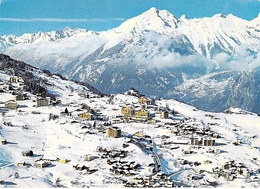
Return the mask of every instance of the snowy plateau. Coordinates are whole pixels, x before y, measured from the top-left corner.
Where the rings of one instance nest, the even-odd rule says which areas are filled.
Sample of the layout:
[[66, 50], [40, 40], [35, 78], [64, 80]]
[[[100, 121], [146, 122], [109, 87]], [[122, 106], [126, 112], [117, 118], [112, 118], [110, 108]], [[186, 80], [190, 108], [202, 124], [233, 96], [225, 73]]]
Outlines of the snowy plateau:
[[209, 188], [216, 187], [225, 188], [260, 187], [260, 118], [257, 114], [235, 107], [231, 107], [222, 112], [216, 113], [203, 111], [187, 104], [172, 99], [168, 100], [162, 98], [155, 100], [149, 98], [132, 87], [123, 93], [103, 95], [79, 83], [68, 80], [46, 70], [42, 70], [20, 61], [16, 61], [5, 55], [1, 55], [0, 66], [0, 112], [0, 188], [9, 188], [74, 187], [78, 188], [137, 187], [190, 187]]
[[145, 12], [124, 22], [116, 28], [106, 31], [98, 32], [81, 29], [73, 29], [67, 28], [60, 30], [43, 33], [25, 34], [21, 36], [7, 35], [0, 37], [0, 52], [8, 55], [15, 59], [24, 61], [32, 65], [58, 73], [70, 79], [88, 82], [104, 93], [121, 93], [132, 87], [152, 98], [175, 98], [207, 111], [213, 111], [222, 112], [230, 106], [234, 106], [260, 114], [260, 107], [258, 103], [260, 99], [259, 89], [260, 85], [259, 75], [260, 55], [260, 16], [250, 21], [241, 19], [231, 14], [227, 15], [217, 14], [211, 17], [189, 19], [184, 15], [178, 18], [166, 10], [159, 10], [154, 7]]

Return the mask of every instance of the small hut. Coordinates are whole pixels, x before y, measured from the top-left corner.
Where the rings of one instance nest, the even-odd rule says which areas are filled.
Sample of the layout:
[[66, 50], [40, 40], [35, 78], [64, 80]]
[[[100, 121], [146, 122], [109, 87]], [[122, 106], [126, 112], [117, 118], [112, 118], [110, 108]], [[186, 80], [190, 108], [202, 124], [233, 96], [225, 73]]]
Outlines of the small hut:
[[61, 163], [65, 163], [64, 164], [68, 162], [67, 159], [59, 159], [60, 164]]
[[7, 140], [2, 138], [0, 140], [0, 144], [4, 145], [7, 144]]
[[108, 128], [106, 132], [107, 136], [113, 138], [117, 138], [121, 137], [121, 129], [120, 129], [117, 127], [110, 127], [112, 128]]
[[26, 163], [24, 162], [19, 162], [18, 164], [17, 162], [17, 166], [22, 167], [26, 165]]
[[94, 156], [90, 155], [85, 155], [84, 158], [85, 161], [92, 161], [94, 158]]
[[8, 109], [17, 109], [18, 106], [16, 101], [12, 100], [8, 100], [10, 101], [5, 102], [5, 108]]
[[51, 163], [44, 161], [37, 161], [39, 162], [35, 162], [34, 165], [35, 168], [40, 168], [41, 169], [50, 165]]
[[169, 116], [168, 111], [162, 111], [161, 114], [161, 118], [166, 119], [168, 119]]
[[23, 151], [22, 154], [24, 156], [33, 156], [33, 151], [29, 150], [31, 151]]

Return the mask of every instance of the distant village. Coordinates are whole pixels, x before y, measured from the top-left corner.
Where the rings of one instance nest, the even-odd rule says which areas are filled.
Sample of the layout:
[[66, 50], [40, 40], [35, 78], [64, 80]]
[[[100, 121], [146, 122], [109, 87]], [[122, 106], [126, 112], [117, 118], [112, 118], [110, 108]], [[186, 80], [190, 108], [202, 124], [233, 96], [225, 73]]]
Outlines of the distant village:
[[[108, 138], [125, 138], [122, 149], [108, 149], [98, 145], [97, 152], [98, 155], [87, 154], [83, 157], [85, 161], [95, 161], [98, 159], [103, 159], [109, 167], [110, 174], [115, 176], [120, 176], [121, 180], [125, 187], [195, 187], [192, 181], [201, 180], [206, 174], [210, 174], [216, 179], [221, 177], [230, 182], [239, 179], [244, 179], [249, 181], [259, 181], [260, 173], [260, 157], [256, 157], [252, 158], [258, 168], [253, 170], [248, 168], [246, 164], [232, 160], [225, 162], [220, 166], [205, 170], [199, 167], [201, 164], [210, 166], [213, 160], [210, 156], [220, 156], [223, 152], [222, 147], [223, 143], [221, 139], [222, 137], [219, 133], [211, 129], [212, 126], [221, 126], [217, 121], [219, 117], [209, 114], [204, 115], [212, 121], [208, 123], [198, 122], [195, 118], [183, 117], [167, 104], [160, 104], [155, 100], [142, 95], [137, 90], [131, 89], [124, 93], [137, 99], [133, 104], [123, 102], [116, 108], [111, 111], [120, 112], [119, 114], [104, 114], [103, 111], [107, 107], [94, 106], [95, 102], [104, 99], [99, 95], [94, 94], [87, 91], [78, 91], [78, 95], [83, 99], [88, 100], [83, 103], [79, 104], [72, 102], [64, 104], [62, 99], [51, 100], [51, 97], [42, 97], [37, 93], [33, 98], [35, 108], [54, 106], [62, 106], [64, 110], [58, 115], [49, 113], [49, 120], [59, 120], [60, 125], [64, 122], [76, 123], [80, 123], [82, 132], [92, 135], [101, 134]], [[32, 94], [28, 92], [24, 92], [24, 83], [22, 78], [13, 76], [5, 81], [0, 81], [0, 93], [8, 93], [13, 95], [14, 99], [6, 101], [0, 101], [0, 108], [3, 116], [7, 111], [17, 111], [21, 110], [17, 102], [32, 99]], [[128, 161], [124, 160], [130, 153], [127, 149], [130, 144], [138, 146], [144, 153], [153, 156], [154, 163], [147, 164], [146, 167], [150, 173], [149, 175], [141, 175], [140, 170], [144, 168], [137, 161]], [[169, 135], [162, 135], [158, 134], [154, 136], [145, 135], [142, 130], [138, 130], [134, 133], [128, 133], [116, 125], [122, 123], [139, 123], [148, 124], [152, 127], [169, 131]], [[174, 157], [178, 157], [174, 163], [175, 167], [183, 167], [177, 173], [163, 173], [161, 161], [154, 147], [164, 149], [173, 154]], [[64, 164], [69, 162], [67, 158], [47, 159], [40, 157], [32, 164], [22, 161], [17, 163], [18, 167], [31, 166], [41, 169], [47, 167], [56, 162]], [[173, 175], [188, 169], [193, 170], [193, 174], [186, 175], [186, 179], [191, 183], [187, 185], [181, 182], [170, 179]], [[92, 174], [100, 170], [83, 165], [76, 164], [70, 167], [76, 171], [86, 171], [87, 174]], [[204, 160], [196, 159], [196, 161], [191, 161], [188, 157], [199, 153], [207, 154], [208, 159]], [[34, 156], [34, 150], [21, 151], [21, 156], [27, 157]], [[207, 180], [201, 182], [206, 186], [210, 186], [214, 187], [219, 184], [215, 181]], [[112, 104], [116, 95], [109, 95], [104, 98], [107, 104]], [[243, 140], [239, 139], [232, 141], [232, 145], [237, 146], [243, 144]], [[8, 138], [0, 138], [1, 145], [8, 145]], [[3, 126], [12, 126], [12, 122], [3, 122]], [[5, 180], [1, 180], [0, 184], [4, 185]], [[257, 137], [252, 134], [252, 138]], [[252, 146], [252, 149], [258, 147]], [[59, 186], [58, 180], [56, 185]]]

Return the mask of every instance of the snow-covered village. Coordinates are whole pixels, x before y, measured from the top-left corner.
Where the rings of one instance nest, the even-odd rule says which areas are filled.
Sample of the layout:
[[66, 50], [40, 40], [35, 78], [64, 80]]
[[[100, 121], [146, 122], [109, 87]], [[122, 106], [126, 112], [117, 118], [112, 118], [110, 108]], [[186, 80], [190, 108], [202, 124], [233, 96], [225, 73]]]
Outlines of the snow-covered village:
[[[0, 92], [0, 188], [57, 187], [222, 187], [260, 187], [260, 152], [259, 148], [260, 120], [259, 115], [235, 107], [231, 107], [223, 112], [219, 113], [202, 111], [185, 103], [172, 99], [152, 99], [142, 94], [138, 90], [131, 88], [122, 94], [100, 94], [79, 83], [71, 81], [51, 73], [11, 59], [7, 56], [1, 54]], [[26, 79], [28, 75], [35, 80], [36, 90], [32, 91], [26, 84]]]

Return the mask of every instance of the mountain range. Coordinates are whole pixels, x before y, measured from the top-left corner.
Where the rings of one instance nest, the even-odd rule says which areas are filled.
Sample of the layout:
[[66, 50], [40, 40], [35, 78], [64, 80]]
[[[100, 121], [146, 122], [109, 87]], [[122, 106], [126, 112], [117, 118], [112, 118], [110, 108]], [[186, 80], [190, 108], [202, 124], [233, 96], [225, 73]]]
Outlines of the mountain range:
[[166, 10], [159, 10], [152, 8], [147, 11], [126, 21], [116, 28], [106, 31], [98, 32], [81, 29], [73, 29], [67, 28], [60, 30], [45, 33], [25, 34], [19, 37], [12, 35], [0, 36], [0, 52], [8, 55], [16, 59], [24, 61], [34, 66], [56, 72], [70, 79], [86, 81], [104, 93], [112, 93], [123, 92], [131, 87], [135, 88], [151, 97], [158, 98], [175, 98], [207, 111], [222, 111], [233, 105], [249, 111], [260, 113], [260, 107], [258, 103], [260, 99], [260, 80], [257, 76], [260, 72], [260, 16], [250, 21], [241, 19], [231, 14], [227, 15], [217, 14], [211, 17], [189, 19], [184, 15], [178, 18]]

